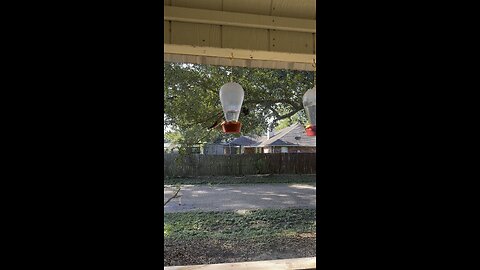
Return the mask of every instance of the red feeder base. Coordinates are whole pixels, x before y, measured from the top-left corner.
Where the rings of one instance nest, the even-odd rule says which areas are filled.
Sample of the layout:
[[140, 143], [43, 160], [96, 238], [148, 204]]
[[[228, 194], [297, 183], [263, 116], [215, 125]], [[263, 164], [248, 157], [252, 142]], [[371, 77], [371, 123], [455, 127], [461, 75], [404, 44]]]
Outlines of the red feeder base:
[[305, 130], [306, 130], [306, 132], [307, 136], [316, 136], [316, 126], [307, 126]]
[[242, 123], [233, 121], [231, 122], [225, 122], [222, 124], [222, 128], [224, 133], [240, 133], [241, 128], [241, 124]]

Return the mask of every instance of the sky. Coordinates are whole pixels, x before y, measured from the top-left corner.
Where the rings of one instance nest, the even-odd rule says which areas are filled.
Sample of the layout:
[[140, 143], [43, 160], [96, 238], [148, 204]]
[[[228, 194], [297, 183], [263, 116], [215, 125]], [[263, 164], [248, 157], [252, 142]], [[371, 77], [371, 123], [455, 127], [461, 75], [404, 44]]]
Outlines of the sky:
[[[172, 127], [168, 125], [164, 125], [164, 134], [168, 132], [173, 131]], [[164, 123], [166, 119], [166, 116], [164, 113]]]

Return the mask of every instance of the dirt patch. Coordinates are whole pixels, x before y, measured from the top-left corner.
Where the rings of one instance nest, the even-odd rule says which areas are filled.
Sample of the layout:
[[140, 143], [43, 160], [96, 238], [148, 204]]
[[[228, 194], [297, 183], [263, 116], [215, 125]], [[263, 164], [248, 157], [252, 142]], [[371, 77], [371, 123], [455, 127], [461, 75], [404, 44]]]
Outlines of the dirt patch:
[[316, 257], [316, 237], [315, 233], [304, 233], [306, 234], [292, 236], [264, 237], [259, 237], [248, 239], [212, 239], [206, 238], [184, 239], [172, 239], [166, 238], [164, 242], [164, 266], [194, 265], [201, 264], [231, 263], [238, 262], [266, 260], [285, 259], [308, 257]]

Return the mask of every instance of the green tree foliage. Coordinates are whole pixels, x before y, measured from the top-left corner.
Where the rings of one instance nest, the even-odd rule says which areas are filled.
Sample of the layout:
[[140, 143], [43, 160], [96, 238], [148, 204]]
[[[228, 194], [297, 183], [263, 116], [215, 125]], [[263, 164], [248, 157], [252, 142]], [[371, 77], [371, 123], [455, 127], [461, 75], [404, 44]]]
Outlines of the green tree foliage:
[[[221, 86], [231, 80], [231, 67], [170, 63], [164, 63], [164, 113], [165, 124], [180, 132], [173, 138], [175, 142], [185, 145], [192, 145], [221, 138], [240, 136], [238, 135], [226, 135], [222, 133], [220, 126], [223, 120], [223, 113], [219, 98], [219, 90]], [[242, 134], [261, 135], [269, 128], [275, 127], [277, 124], [286, 125], [295, 121], [305, 123], [302, 101], [303, 94], [313, 86], [313, 72], [267, 69], [233, 67], [233, 79], [241, 85], [245, 92], [245, 96], [239, 121], [242, 122]]]
[[275, 128], [276, 131], [278, 131], [291, 125], [297, 123], [301, 123], [305, 125], [306, 125], [308, 121], [304, 111], [299, 111], [299, 112], [288, 118], [283, 119], [279, 121]]

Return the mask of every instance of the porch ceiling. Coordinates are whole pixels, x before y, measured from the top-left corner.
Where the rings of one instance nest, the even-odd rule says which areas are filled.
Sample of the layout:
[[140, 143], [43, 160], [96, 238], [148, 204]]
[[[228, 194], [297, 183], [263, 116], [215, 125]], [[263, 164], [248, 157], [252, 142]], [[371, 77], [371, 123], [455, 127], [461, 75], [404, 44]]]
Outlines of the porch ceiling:
[[313, 63], [316, 59], [316, 4], [314, 0], [204, 0], [200, 1], [180, 0], [164, 0], [164, 62], [179, 62], [216, 65], [304, 70], [313, 70]]

